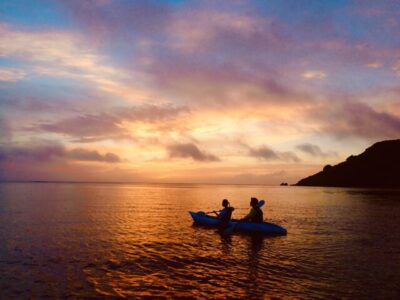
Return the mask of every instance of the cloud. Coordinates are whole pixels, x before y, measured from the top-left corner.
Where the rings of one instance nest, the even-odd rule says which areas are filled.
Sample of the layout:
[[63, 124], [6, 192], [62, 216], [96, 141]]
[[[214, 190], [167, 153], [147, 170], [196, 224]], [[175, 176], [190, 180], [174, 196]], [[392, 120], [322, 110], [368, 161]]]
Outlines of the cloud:
[[85, 161], [96, 161], [101, 162], [114, 163], [121, 162], [121, 160], [119, 156], [115, 154], [111, 153], [106, 153], [103, 155], [101, 154], [97, 151], [92, 150], [87, 150], [80, 148], [75, 148], [77, 149], [73, 149], [66, 152], [66, 157], [71, 159]]
[[309, 118], [314, 121], [318, 121], [319, 131], [326, 134], [330, 134], [342, 138], [346, 138], [356, 137], [369, 139], [398, 138], [400, 134], [400, 117], [387, 112], [381, 112], [364, 103], [352, 101], [331, 101], [328, 103], [322, 103], [318, 106], [313, 107], [309, 112]]
[[5, 141], [7, 141], [11, 139], [12, 135], [12, 131], [9, 124], [7, 120], [6, 120], [0, 116], [0, 142]]
[[251, 44], [253, 48], [261, 44], [265, 49], [273, 47], [280, 41], [281, 37], [278, 24], [269, 18], [256, 14], [254, 8], [248, 9], [246, 13], [240, 12], [243, 5], [236, 3], [229, 3], [224, 9], [219, 3], [215, 4], [211, 2], [176, 6], [170, 3], [157, 3], [149, 1], [117, 2], [113, 1], [100, 3], [92, 1], [62, 1], [63, 5], [67, 8], [70, 13], [89, 34], [91, 38], [101, 43], [111, 39], [120, 46], [131, 46], [132, 50], [136, 50], [132, 42], [139, 39], [149, 40], [158, 45], [185, 53], [201, 52], [205, 49], [215, 49], [215, 47], [232, 48], [232, 51], [244, 48], [251, 48], [245, 45]]
[[261, 146], [261, 147], [257, 149], [251, 148], [250, 151], [250, 155], [267, 160], [278, 160], [279, 158], [278, 154], [276, 152], [269, 148], [265, 146]]
[[128, 129], [125, 128], [123, 122], [161, 123], [175, 118], [181, 114], [189, 113], [189, 109], [185, 107], [170, 105], [136, 105], [138, 106], [119, 107], [107, 113], [90, 114], [86, 114], [64, 119], [59, 121], [35, 124], [29, 129], [64, 134], [76, 138], [80, 142], [90, 142], [109, 139], [118, 140], [122, 139], [131, 140], [135, 140]]
[[283, 152], [275, 151], [268, 147], [264, 145], [257, 148], [253, 148], [249, 147], [249, 154], [254, 157], [264, 160], [271, 161], [283, 161], [294, 162], [298, 162], [301, 160], [292, 152]]
[[120, 43], [125, 42], [132, 43], [132, 37], [142, 34], [149, 35], [154, 35], [167, 26], [169, 21], [173, 18], [171, 9], [167, 3], [162, 3], [150, 1], [134, 1], [126, 2], [104, 1], [61, 0], [61, 3], [68, 11], [73, 18], [78, 21], [81, 28], [87, 31], [89, 37], [99, 43], [105, 42], [111, 38]]
[[165, 105], [156, 105], [146, 104], [148, 105], [134, 106], [116, 109], [114, 114], [118, 117], [124, 120], [132, 122], [146, 122], [150, 123], [155, 122], [160, 122], [173, 119], [182, 114], [188, 113], [190, 111], [188, 107], [184, 106], [178, 106], [169, 104]]
[[106, 139], [112, 139], [129, 138], [129, 134], [127, 130], [119, 126], [119, 118], [108, 114], [104, 113], [102, 114], [87, 114], [58, 121], [51, 123], [44, 123], [38, 124], [32, 127], [33, 130], [37, 130], [58, 133], [70, 136], [82, 141], [90, 141]]
[[169, 40], [169, 45], [173, 48], [184, 53], [203, 52], [212, 50], [214, 51], [229, 48], [236, 52], [240, 52], [244, 50], [248, 51], [251, 49], [246, 45], [252, 45], [253, 51], [274, 49], [287, 43], [286, 37], [280, 30], [278, 21], [273, 22], [272, 18], [262, 17], [255, 14], [243, 13], [231, 10], [224, 10], [208, 7], [210, 8], [199, 8], [196, 10], [189, 10], [177, 12], [166, 29]]
[[[262, 62], [257, 66], [253, 67], [252, 63], [245, 62], [240, 65], [233, 61], [228, 61], [221, 65], [220, 63], [207, 63], [191, 62], [184, 59], [176, 58], [167, 61], [161, 58], [156, 62], [158, 63], [148, 67], [148, 71], [153, 75], [155, 86], [162, 91], [166, 95], [179, 99], [185, 103], [196, 107], [215, 108], [234, 108], [240, 106], [246, 106], [251, 104], [284, 107], [295, 107], [312, 102], [313, 97], [282, 79], [280, 74], [276, 72], [274, 68], [266, 66]], [[262, 65], [263, 70], [259, 70]]]
[[61, 144], [55, 143], [43, 143], [39, 144], [34, 144], [31, 146], [26, 146], [28, 145], [14, 147], [8, 146], [2, 146], [0, 149], [0, 161], [9, 160], [16, 161], [14, 160], [20, 161], [43, 162], [50, 161], [54, 159], [64, 157], [65, 155], [65, 148]]
[[0, 81], [11, 82], [16, 82], [22, 79], [26, 76], [26, 73], [22, 70], [17, 69], [13, 68], [6, 68], [0, 67]]
[[312, 156], [322, 157], [333, 156], [337, 156], [337, 153], [335, 152], [329, 151], [331, 152], [323, 152], [320, 148], [319, 146], [308, 143], [304, 143], [304, 144], [297, 145], [296, 148], [303, 152]]
[[323, 71], [313, 70], [309, 70], [302, 73], [302, 77], [305, 79], [322, 79], [326, 77], [326, 73], [322, 72]]
[[196, 161], [206, 162], [219, 161], [221, 160], [216, 156], [211, 154], [205, 153], [206, 152], [200, 150], [195, 144], [191, 143], [187, 143], [185, 144], [178, 144], [170, 145], [167, 149], [171, 158], [191, 158]]
[[400, 61], [397, 61], [392, 68], [392, 69], [397, 76], [400, 76]]
[[54, 142], [34, 142], [30, 144], [25, 144], [18, 146], [0, 146], [0, 162], [5, 161], [9, 162], [11, 161], [25, 163], [45, 163], [57, 160], [59, 161], [66, 160], [91, 161], [114, 163], [121, 162], [119, 156], [113, 153], [109, 153], [101, 154], [97, 151], [78, 148], [67, 150], [62, 144]]
[[382, 67], [382, 63], [378, 62], [370, 62], [365, 65], [369, 68], [371, 68], [376, 69]]
[[164, 96], [191, 104], [220, 106], [227, 104], [243, 104], [243, 99], [249, 102], [285, 105], [308, 101], [309, 96], [299, 91], [288, 81], [285, 73], [286, 59], [271, 58], [271, 54], [278, 50], [281, 54], [292, 51], [292, 41], [281, 21], [276, 18], [260, 14], [254, 6], [244, 11], [232, 7], [243, 8], [242, 4], [237, 3], [226, 5], [209, 3], [183, 5], [178, 8], [168, 4], [156, 5], [152, 2], [138, 1], [127, 3], [109, 2], [103, 3], [75, 1], [64, 1], [63, 3], [84, 29], [90, 32], [90, 36], [99, 36], [110, 45], [116, 45], [128, 52], [132, 53], [130, 69], [140, 70], [150, 82], [152, 91]]
[[42, 76], [59, 77], [66, 79], [72, 79], [90, 84], [92, 88], [96, 89], [127, 100], [140, 102], [150, 97], [150, 92], [139, 87], [140, 79], [134, 71], [128, 72], [124, 69], [113, 66], [104, 55], [99, 54], [96, 48], [81, 36], [70, 32], [50, 30], [51, 31], [28, 31], [16, 30], [4, 24], [0, 23], [0, 56], [6, 58], [17, 59], [23, 62], [24, 69], [11, 69], [0, 71], [0, 78], [8, 79], [8, 81], [19, 79], [26, 75], [31, 74]]
[[[16, 110], [16, 111], [25, 113], [28, 112], [33, 113], [48, 112], [52, 111], [55, 112], [59, 112], [59, 105], [56, 104], [55, 101], [40, 99], [34, 96], [24, 96], [18, 95], [8, 96], [4, 96], [0, 98], [0, 106], [9, 111]], [[64, 110], [67, 110], [66, 105], [64, 105]]]

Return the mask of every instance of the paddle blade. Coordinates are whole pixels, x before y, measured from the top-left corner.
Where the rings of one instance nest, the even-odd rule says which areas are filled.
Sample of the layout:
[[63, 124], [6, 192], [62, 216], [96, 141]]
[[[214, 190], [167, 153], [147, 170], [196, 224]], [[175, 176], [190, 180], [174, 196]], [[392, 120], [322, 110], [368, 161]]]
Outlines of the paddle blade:
[[260, 200], [257, 205], [260, 209], [265, 203], [265, 200]]

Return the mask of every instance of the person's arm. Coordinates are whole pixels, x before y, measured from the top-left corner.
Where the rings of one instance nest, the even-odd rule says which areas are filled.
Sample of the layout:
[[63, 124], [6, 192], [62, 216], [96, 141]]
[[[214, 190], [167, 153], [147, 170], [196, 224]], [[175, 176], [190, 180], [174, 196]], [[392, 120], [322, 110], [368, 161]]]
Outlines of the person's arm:
[[225, 208], [221, 210], [220, 209], [218, 216], [220, 218], [224, 218], [228, 212], [228, 209], [230, 208]]
[[215, 213], [219, 218], [221, 211], [221, 210], [217, 211], [213, 211], [213, 213]]

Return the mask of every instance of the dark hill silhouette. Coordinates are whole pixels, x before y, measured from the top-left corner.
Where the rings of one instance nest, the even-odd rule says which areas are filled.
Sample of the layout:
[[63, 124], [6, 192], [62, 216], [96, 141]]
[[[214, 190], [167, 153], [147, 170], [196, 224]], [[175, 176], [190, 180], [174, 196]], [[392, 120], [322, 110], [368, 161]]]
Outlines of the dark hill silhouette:
[[400, 140], [389, 140], [376, 143], [357, 156], [352, 155], [343, 162], [333, 166], [328, 165], [324, 167], [322, 171], [299, 181], [296, 185], [301, 186], [320, 186], [343, 187], [381, 187], [385, 188], [396, 187], [400, 187]]

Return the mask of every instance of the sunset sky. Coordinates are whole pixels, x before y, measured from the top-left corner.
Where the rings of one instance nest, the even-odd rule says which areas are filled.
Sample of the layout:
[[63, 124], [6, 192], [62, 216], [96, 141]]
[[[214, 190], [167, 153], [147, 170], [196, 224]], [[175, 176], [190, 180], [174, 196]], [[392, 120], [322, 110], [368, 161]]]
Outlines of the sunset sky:
[[314, 0], [268, 1], [122, 1], [102, 0], [28, 1], [2, 0], [0, 4], [0, 180], [30, 180], [229, 183], [277, 184], [284, 182], [293, 183], [322, 169], [324, 165], [338, 163], [352, 154], [357, 154], [376, 141], [400, 138], [400, 1], [318, 1]]

